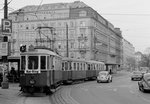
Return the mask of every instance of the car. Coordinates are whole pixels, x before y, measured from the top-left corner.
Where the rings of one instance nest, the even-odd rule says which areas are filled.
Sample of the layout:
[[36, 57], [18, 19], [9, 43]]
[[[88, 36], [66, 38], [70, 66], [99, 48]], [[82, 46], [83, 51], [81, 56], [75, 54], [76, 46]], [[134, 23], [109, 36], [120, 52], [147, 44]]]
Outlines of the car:
[[150, 73], [145, 73], [142, 78], [141, 81], [138, 82], [139, 90], [143, 92], [150, 91]]
[[138, 80], [138, 81], [142, 79], [142, 73], [139, 71], [133, 71], [131, 76], [131, 80]]
[[112, 82], [112, 75], [107, 71], [100, 71], [98, 74], [97, 79], [97, 83], [104, 82], [109, 82], [107, 83]]

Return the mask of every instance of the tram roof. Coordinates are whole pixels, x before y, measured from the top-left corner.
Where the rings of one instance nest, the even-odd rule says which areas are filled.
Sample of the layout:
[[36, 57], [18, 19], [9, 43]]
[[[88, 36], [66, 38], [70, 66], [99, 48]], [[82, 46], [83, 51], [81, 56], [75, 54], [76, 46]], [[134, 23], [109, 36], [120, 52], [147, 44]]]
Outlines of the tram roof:
[[36, 49], [33, 51], [29, 51], [21, 53], [20, 55], [51, 55], [61, 57], [61, 56], [54, 52], [50, 50], [46, 49]]
[[64, 56], [62, 60], [71, 61], [84, 61], [84, 62], [88, 60], [83, 59], [79, 59], [66, 57], [65, 58]]
[[97, 61], [93, 60], [86, 61], [89, 63], [99, 63], [104, 64], [104, 62]]
[[91, 60], [81, 59], [71, 58], [65, 57], [61, 60], [63, 60], [70, 61], [68, 60], [73, 61], [78, 61], [83, 62], [94, 63], [98, 63], [105, 64], [103, 62]]

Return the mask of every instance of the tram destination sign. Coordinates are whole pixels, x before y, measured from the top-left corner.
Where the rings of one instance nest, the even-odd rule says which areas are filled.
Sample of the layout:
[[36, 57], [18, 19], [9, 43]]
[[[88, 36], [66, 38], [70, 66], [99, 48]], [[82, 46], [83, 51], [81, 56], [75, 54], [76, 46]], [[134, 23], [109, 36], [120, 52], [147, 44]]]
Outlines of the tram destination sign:
[[2, 19], [2, 23], [1, 21], [2, 25], [2, 34], [5, 35], [11, 35], [12, 31], [12, 20], [6, 19]]

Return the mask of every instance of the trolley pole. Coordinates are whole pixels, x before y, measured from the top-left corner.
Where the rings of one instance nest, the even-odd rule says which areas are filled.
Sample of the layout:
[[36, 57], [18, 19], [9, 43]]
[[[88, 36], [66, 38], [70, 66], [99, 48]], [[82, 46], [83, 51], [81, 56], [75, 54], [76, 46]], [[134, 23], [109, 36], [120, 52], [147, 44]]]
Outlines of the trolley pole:
[[68, 24], [66, 24], [66, 53], [67, 51], [66, 56], [69, 57], [69, 53], [68, 42]]

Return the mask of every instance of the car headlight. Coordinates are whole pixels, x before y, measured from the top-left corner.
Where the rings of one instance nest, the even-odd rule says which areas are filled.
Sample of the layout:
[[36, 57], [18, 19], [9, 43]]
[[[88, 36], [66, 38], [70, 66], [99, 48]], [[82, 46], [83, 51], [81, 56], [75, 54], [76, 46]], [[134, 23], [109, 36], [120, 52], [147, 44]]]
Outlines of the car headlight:
[[34, 83], [35, 85], [36, 81], [32, 79], [28, 82], [33, 85]]

